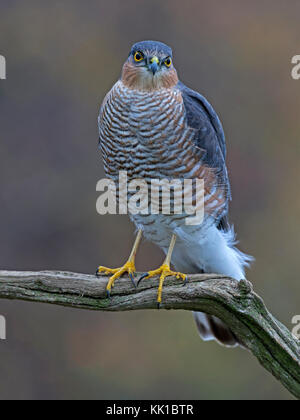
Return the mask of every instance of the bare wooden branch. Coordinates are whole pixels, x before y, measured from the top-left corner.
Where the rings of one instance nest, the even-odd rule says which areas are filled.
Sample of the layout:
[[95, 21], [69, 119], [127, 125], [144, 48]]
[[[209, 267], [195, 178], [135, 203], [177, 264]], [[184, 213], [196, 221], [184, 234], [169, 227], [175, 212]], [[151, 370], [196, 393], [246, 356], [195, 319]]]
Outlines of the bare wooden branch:
[[[237, 282], [223, 276], [201, 274], [190, 276], [189, 283], [185, 286], [174, 278], [166, 279], [163, 291], [163, 300], [162, 309], [176, 309], [196, 311], [201, 311], [218, 317], [226, 323], [245, 346], [258, 359], [262, 366], [270, 372], [296, 397], [300, 400], [300, 342], [292, 335], [288, 329], [272, 316], [259, 296], [253, 292], [252, 284], [247, 281]], [[109, 311], [122, 311], [142, 309], [156, 309], [157, 285], [157, 279], [151, 279], [143, 281], [136, 290], [127, 278], [118, 279], [112, 293], [111, 300], [107, 298], [105, 291], [107, 277], [97, 278], [93, 275], [54, 271], [30, 272], [0, 271], [0, 298], [41, 302], [83, 309]]]

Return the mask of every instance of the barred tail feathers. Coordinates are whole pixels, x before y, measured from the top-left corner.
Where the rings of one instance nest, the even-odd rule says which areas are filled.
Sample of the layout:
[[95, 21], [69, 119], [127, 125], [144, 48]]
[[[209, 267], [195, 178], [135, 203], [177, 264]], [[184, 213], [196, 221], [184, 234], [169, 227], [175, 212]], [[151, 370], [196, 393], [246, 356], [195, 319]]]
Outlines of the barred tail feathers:
[[[191, 267], [197, 267], [198, 272], [215, 273], [225, 275], [239, 281], [245, 278], [245, 268], [249, 267], [251, 262], [254, 260], [251, 256], [244, 254], [234, 246], [237, 244], [233, 226], [226, 231], [218, 229], [216, 226], [211, 226], [203, 237], [197, 238], [189, 238], [186, 232], [182, 235], [182, 239], [187, 247], [186, 241], [191, 242], [189, 247], [193, 250], [189, 254], [189, 258], [193, 258], [190, 262]], [[199, 333], [201, 337], [204, 341], [210, 341], [214, 340], [223, 345], [229, 347], [235, 347], [241, 344], [238, 339], [226, 325], [225, 323], [216, 317], [199, 312], [195, 312], [194, 316]], [[182, 263], [177, 254], [177, 262], [175, 255], [174, 265], [178, 271]]]

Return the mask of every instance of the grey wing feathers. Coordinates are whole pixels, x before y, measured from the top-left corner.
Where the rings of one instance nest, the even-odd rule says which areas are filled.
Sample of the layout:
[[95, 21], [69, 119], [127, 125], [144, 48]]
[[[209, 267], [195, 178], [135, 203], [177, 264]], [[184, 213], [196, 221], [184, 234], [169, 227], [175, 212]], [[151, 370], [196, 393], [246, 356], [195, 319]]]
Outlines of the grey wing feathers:
[[[196, 145], [205, 152], [203, 160], [208, 166], [215, 169], [218, 175], [220, 184], [224, 185], [226, 192], [227, 200], [231, 200], [231, 189], [226, 164], [226, 143], [223, 128], [219, 118], [210, 103], [201, 95], [185, 86], [183, 83], [179, 82], [177, 86], [181, 92], [185, 108], [187, 122], [190, 127], [196, 130], [194, 140]], [[219, 228], [228, 230], [229, 226], [227, 214], [220, 220]]]
[[218, 116], [210, 103], [206, 99], [206, 98], [197, 92], [185, 86], [183, 83], [179, 82], [177, 87], [181, 90], [186, 110], [187, 116], [188, 121], [190, 126], [196, 129], [199, 128], [199, 123], [210, 123], [214, 131], [215, 136], [222, 153], [224, 160], [226, 159], [226, 142], [223, 128], [220, 120]]

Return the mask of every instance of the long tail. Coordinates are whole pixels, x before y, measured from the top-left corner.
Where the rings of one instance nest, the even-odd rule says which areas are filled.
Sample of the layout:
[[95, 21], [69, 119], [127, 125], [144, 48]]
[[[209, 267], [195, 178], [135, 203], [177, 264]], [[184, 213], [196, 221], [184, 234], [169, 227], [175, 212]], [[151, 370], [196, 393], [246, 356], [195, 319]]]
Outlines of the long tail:
[[216, 340], [220, 344], [225, 346], [233, 348], [241, 344], [238, 339], [231, 330], [227, 327], [225, 323], [216, 317], [199, 312], [193, 312], [194, 316], [200, 337], [205, 341], [211, 341]]
[[[233, 227], [227, 231], [221, 230], [214, 226], [208, 231], [205, 239], [190, 238], [190, 247], [194, 251], [189, 253], [190, 262], [190, 266], [198, 268], [198, 272], [201, 270], [207, 273], [212, 273], [223, 274], [239, 281], [245, 278], [245, 268], [248, 267], [253, 260], [253, 258], [243, 253], [236, 248], [235, 236]], [[225, 323], [216, 317], [199, 312], [195, 312], [194, 316], [200, 336], [204, 341], [209, 341], [216, 340], [218, 343], [227, 347], [236, 347], [241, 344], [238, 339]], [[178, 266], [182, 265], [181, 261], [174, 260], [174, 264], [178, 270]], [[185, 236], [184, 240], [186, 245], [187, 236]]]

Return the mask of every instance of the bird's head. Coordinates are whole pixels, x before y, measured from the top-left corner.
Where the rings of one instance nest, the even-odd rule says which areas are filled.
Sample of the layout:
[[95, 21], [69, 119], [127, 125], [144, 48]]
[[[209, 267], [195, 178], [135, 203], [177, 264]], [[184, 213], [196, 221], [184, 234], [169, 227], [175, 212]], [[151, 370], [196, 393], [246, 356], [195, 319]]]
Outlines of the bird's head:
[[171, 48], [161, 42], [153, 41], [145, 41], [134, 44], [132, 47], [128, 58], [123, 66], [122, 77], [123, 82], [128, 88], [143, 90], [152, 90], [166, 88], [170, 88], [178, 83], [178, 79], [176, 70], [173, 65]]

